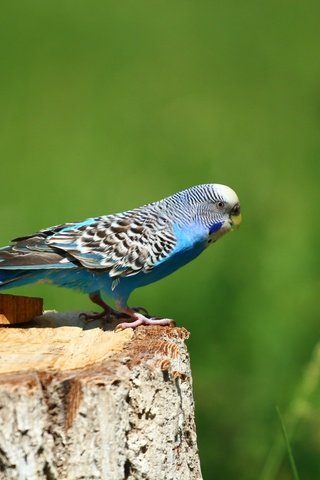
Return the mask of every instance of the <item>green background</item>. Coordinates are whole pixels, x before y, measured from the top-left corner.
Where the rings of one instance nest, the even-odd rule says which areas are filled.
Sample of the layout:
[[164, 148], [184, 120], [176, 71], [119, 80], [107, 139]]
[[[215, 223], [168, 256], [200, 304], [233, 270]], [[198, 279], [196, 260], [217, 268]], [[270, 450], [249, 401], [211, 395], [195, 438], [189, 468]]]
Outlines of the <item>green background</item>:
[[[235, 189], [240, 197], [244, 219], [242, 227], [205, 252], [202, 256], [170, 277], [132, 294], [131, 303], [144, 305], [153, 313], [171, 317], [191, 331], [189, 346], [192, 361], [199, 447], [204, 479], [289, 479], [293, 477], [283, 447], [275, 405], [279, 405], [289, 429], [293, 423], [292, 446], [301, 479], [320, 479], [320, 413], [319, 362], [310, 362], [320, 334], [319, 304], [320, 34], [318, 1], [144, 1], [1, 1], [0, 12], [0, 170], [1, 174], [0, 241], [4, 246], [13, 238], [50, 225], [125, 210], [161, 198], [192, 185], [203, 183], [224, 183]], [[45, 308], [68, 309], [91, 309], [90, 301], [81, 293], [43, 286], [22, 288], [11, 292], [45, 296]]]

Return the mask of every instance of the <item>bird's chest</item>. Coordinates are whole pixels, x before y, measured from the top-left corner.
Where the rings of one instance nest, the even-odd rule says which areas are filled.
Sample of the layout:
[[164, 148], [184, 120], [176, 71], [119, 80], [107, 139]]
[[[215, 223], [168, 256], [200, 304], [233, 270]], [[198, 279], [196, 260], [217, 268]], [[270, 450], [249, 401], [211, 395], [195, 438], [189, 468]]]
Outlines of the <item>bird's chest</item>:
[[196, 232], [191, 230], [187, 231], [176, 230], [175, 234], [177, 239], [175, 248], [173, 250], [166, 258], [156, 264], [150, 272], [146, 273], [142, 272], [135, 276], [137, 278], [131, 277], [137, 286], [145, 285], [161, 279], [188, 263], [198, 256], [207, 246], [207, 236], [202, 232]]

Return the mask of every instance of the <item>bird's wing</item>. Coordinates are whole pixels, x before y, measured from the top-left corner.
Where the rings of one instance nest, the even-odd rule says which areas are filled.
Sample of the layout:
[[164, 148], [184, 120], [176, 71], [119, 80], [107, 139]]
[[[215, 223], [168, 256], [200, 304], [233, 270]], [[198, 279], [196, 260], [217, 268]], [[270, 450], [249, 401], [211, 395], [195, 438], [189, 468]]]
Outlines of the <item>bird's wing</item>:
[[90, 269], [107, 271], [111, 277], [125, 277], [137, 274], [142, 271], [146, 273], [152, 270], [155, 266], [169, 257], [176, 244], [176, 240], [172, 226], [167, 218], [143, 207], [119, 214], [100, 217], [62, 229], [45, 239], [47, 244], [58, 251], [63, 251], [75, 259], [83, 266]]
[[19, 269], [26, 270], [58, 268], [74, 268], [78, 265], [72, 262], [72, 258], [65, 253], [49, 246], [46, 242], [47, 238], [57, 232], [66, 228], [70, 228], [73, 224], [70, 223], [58, 225], [48, 228], [27, 236], [17, 238], [13, 240], [14, 244], [0, 249], [0, 269], [12, 270]]

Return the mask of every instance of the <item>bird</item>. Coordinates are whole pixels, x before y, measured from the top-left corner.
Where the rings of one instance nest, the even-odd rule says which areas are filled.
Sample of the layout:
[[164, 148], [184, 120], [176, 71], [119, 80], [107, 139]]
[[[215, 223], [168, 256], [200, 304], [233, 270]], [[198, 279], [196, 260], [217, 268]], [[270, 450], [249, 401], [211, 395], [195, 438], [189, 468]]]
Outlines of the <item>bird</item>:
[[[134, 328], [140, 325], [170, 325], [174, 322], [170, 319], [150, 316], [144, 307], [128, 307], [128, 299], [133, 290], [160, 280], [194, 259], [208, 247], [228, 232], [239, 226], [242, 220], [240, 204], [237, 194], [227, 185], [209, 183], [193, 186], [163, 199], [124, 212], [93, 217], [80, 222], [66, 223], [42, 229], [33, 234], [19, 237], [12, 240], [11, 245], [0, 248], [0, 291], [10, 288], [33, 283], [48, 283], [79, 290], [89, 295], [90, 300], [103, 308], [100, 313], [83, 313], [84, 319], [91, 320], [99, 318], [109, 321], [112, 317], [123, 318], [129, 320], [118, 324], [118, 329]], [[103, 300], [102, 294], [115, 302], [116, 310]]]

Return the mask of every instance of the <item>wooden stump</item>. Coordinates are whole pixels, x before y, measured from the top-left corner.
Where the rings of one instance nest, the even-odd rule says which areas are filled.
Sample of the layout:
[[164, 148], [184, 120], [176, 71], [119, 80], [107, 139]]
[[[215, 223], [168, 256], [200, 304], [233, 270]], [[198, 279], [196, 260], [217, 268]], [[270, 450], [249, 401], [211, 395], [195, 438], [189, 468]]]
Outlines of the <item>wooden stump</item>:
[[188, 355], [184, 341], [189, 335], [185, 329], [153, 326], [114, 332], [112, 325], [108, 331], [101, 330], [96, 322], [88, 324], [79, 321], [77, 313], [61, 314], [47, 312], [30, 326], [0, 328], [0, 480], [85, 480], [89, 479], [116, 480], [201, 480], [201, 475], [196, 440], [191, 375]]

